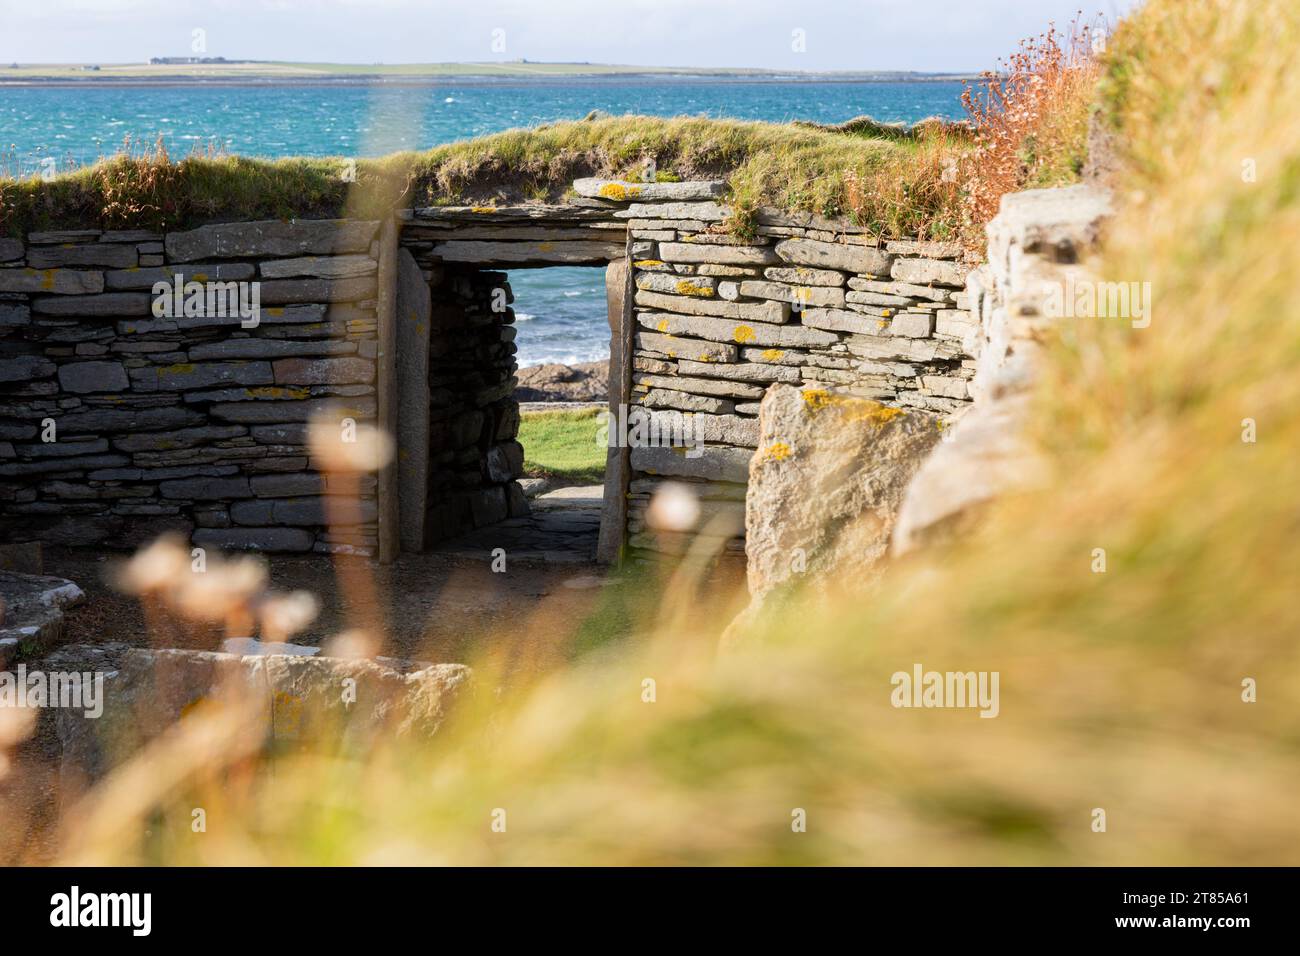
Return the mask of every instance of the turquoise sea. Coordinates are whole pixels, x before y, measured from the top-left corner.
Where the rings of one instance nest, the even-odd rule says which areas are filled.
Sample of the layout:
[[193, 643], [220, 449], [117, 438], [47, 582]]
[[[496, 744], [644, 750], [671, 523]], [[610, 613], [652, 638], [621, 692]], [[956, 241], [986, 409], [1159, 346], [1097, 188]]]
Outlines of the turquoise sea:
[[[0, 167], [10, 173], [31, 174], [50, 156], [62, 167], [69, 163], [86, 163], [115, 150], [126, 136], [151, 141], [161, 132], [175, 156], [214, 143], [229, 152], [253, 156], [324, 155], [370, 157], [548, 121], [580, 118], [597, 108], [613, 114], [696, 115], [777, 121], [800, 119], [836, 123], [865, 113], [883, 121], [913, 122], [927, 116], [961, 117], [961, 84], [949, 82], [835, 82], [666, 78], [605, 80], [451, 81], [421, 85], [373, 84], [285, 84], [138, 86], [120, 85], [0, 86]], [[608, 355], [608, 330], [603, 313], [603, 278], [599, 269], [558, 268], [514, 272], [520, 365], [596, 360]]]

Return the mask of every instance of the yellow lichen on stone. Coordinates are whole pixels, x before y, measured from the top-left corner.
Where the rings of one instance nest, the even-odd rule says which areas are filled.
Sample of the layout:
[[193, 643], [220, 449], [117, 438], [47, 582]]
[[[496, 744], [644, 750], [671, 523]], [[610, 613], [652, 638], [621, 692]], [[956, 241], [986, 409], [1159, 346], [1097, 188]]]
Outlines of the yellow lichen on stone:
[[888, 327], [889, 323], [884, 320], [879, 320], [877, 323], [877, 329], [884, 329]]
[[784, 354], [783, 350], [777, 349], [768, 349], [761, 352], [761, 357], [764, 361], [771, 362], [779, 362]]
[[547, 252], [554, 250], [554, 242], [544, 241], [538, 244], [538, 251]]
[[310, 390], [306, 388], [296, 388], [269, 386], [245, 388], [245, 394], [254, 399], [268, 399], [301, 400], [310, 397]]
[[497, 212], [496, 207], [488, 206], [473, 206], [470, 211], [479, 214], [491, 214]]
[[636, 268], [643, 269], [653, 269], [665, 265], [665, 264], [662, 260], [652, 259], [648, 259], [644, 260], [638, 260], [633, 263]]
[[746, 343], [755, 340], [755, 333], [751, 326], [745, 325], [737, 325], [733, 332], [733, 339], [738, 343]]
[[658, 331], [666, 333], [669, 328], [669, 321], [666, 319], [661, 319], [657, 326]]
[[851, 404], [847, 403], [848, 407], [847, 421], [865, 421], [877, 427], [881, 427], [905, 414], [905, 410], [901, 408], [883, 405], [877, 402], [864, 399], [852, 399]]
[[41, 284], [43, 289], [52, 289], [54, 286], [54, 270], [46, 270], [44, 273]]
[[767, 447], [764, 451], [764, 456], [770, 460], [779, 461], [784, 460], [790, 456], [792, 450], [788, 444], [783, 442], [775, 442]]
[[268, 315], [275, 317], [283, 316], [284, 312], [284, 307], [272, 307], [265, 310]]
[[174, 374], [190, 374], [195, 370], [196, 365], [192, 363], [181, 363], [165, 367], [163, 371]]
[[610, 182], [599, 188], [598, 193], [601, 197], [617, 201], [622, 201], [628, 198], [632, 198], [640, 195], [642, 191], [640, 186]]
[[676, 284], [675, 288], [679, 294], [698, 297], [712, 297], [715, 293], [712, 288], [694, 283], [688, 280], [679, 280]]
[[879, 427], [905, 414], [905, 409], [885, 405], [871, 400], [848, 395], [832, 395], [827, 389], [808, 389], [802, 392], [804, 402], [812, 413], [831, 406], [840, 409], [844, 420], [848, 422], [864, 421]]
[[831, 397], [828, 391], [824, 389], [807, 389], [802, 392], [803, 400], [810, 410], [815, 411], [831, 403]]

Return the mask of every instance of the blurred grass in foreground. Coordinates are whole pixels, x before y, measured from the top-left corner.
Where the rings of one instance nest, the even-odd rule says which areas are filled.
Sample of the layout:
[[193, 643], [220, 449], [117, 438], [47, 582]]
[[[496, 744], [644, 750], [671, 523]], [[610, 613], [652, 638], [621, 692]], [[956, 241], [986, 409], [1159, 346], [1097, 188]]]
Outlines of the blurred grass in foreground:
[[[94, 808], [70, 814], [67, 862], [267, 863], [1300, 864], [1300, 671], [1296, 651], [1300, 612], [1294, 592], [1300, 566], [1300, 331], [1292, 292], [1300, 242], [1300, 70], [1300, 11], [1288, 0], [1152, 0], [1113, 38], [1103, 108], [1120, 133], [1122, 214], [1107, 245], [1106, 279], [1154, 283], [1154, 324], [1140, 331], [1113, 320], [1066, 324], [1039, 404], [1038, 435], [1056, 470], [1051, 488], [999, 504], [975, 537], [895, 566], [870, 602], [797, 604], [727, 655], [715, 653], [718, 628], [683, 627], [682, 608], [709, 599], [683, 573], [665, 585], [644, 639], [609, 648], [498, 699], [490, 663], [479, 666], [480, 692], [430, 748], [382, 747], [364, 760], [286, 755], [270, 773], [235, 747], [210, 746], [200, 766], [164, 773], [183, 746], [110, 781]], [[891, 708], [889, 676], [918, 662], [931, 669], [1001, 671], [1001, 716], [983, 721], [972, 711]], [[193, 806], [208, 807], [208, 833], [189, 832]], [[1241, 681], [1258, 681], [1259, 703], [1242, 703]], [[1259, 442], [1242, 443], [1241, 420], [1257, 420]], [[1091, 573], [1092, 549], [1107, 549], [1107, 572]], [[791, 832], [792, 809], [807, 810], [807, 833]], [[491, 832], [493, 809], [507, 810], [507, 832]], [[1107, 832], [1091, 830], [1093, 808], [1106, 810]], [[1256, 159], [1257, 181], [1243, 182], [1242, 161]], [[655, 680], [656, 702], [643, 702], [644, 679]]]

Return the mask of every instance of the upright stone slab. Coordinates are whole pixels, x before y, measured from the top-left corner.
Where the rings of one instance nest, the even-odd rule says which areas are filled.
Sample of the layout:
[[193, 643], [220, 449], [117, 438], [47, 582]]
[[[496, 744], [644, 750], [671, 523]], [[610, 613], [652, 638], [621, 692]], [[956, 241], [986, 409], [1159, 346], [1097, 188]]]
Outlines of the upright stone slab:
[[[608, 404], [611, 421], [619, 421], [618, 417], [629, 404], [631, 391], [631, 354], [634, 342], [631, 315], [631, 268], [625, 259], [613, 262], [607, 267], [605, 276], [607, 317], [611, 332], [611, 348]], [[607, 453], [600, 528], [596, 554], [598, 562], [612, 564], [618, 560], [623, 546], [627, 520], [627, 490], [630, 477], [629, 449], [620, 447], [609, 447]]]
[[396, 295], [398, 407], [397, 435], [398, 451], [398, 489], [401, 550], [418, 553], [424, 546], [424, 519], [427, 505], [430, 413], [429, 367], [431, 300], [429, 287], [411, 253], [401, 248], [397, 256], [397, 286]]
[[761, 405], [759, 447], [750, 467], [746, 512], [746, 544], [749, 588], [756, 605], [783, 586], [812, 578], [818, 583], [840, 581], [856, 585], [873, 578], [887, 552], [897, 507], [910, 480], [941, 435], [935, 415], [892, 407], [829, 389], [801, 389], [779, 383], [769, 389]]

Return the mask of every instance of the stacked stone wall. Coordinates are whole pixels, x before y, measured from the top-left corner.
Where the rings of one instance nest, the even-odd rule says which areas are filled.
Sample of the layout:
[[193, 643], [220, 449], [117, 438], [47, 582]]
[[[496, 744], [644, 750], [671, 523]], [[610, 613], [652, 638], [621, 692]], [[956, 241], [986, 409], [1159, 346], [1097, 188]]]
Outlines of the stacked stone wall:
[[724, 538], [726, 551], [741, 553], [746, 481], [759, 437], [758, 406], [769, 385], [783, 383], [800, 387], [810, 403], [828, 388], [948, 418], [970, 405], [968, 382], [975, 368], [965, 346], [975, 328], [964, 289], [969, 268], [957, 243], [876, 240], [862, 229], [808, 215], [761, 211], [753, 237], [739, 239], [725, 224], [733, 211], [715, 200], [657, 202], [654, 187], [646, 187], [616, 215], [629, 221], [634, 287], [631, 401], [658, 416], [690, 414], [702, 448], [633, 447], [630, 458], [628, 542], [634, 551], [678, 550], [691, 539], [647, 528], [646, 511], [657, 486], [668, 479], [690, 483], [703, 504], [701, 526]]
[[[374, 551], [377, 514], [374, 476], [363, 476], [352, 525], [326, 524], [327, 497], [344, 489], [315, 469], [308, 446], [307, 423], [321, 416], [362, 424], [376, 419], [378, 222], [370, 221], [275, 221], [210, 225], [168, 234], [133, 231], [36, 232], [0, 240], [0, 520], [6, 541], [38, 540], [80, 546], [131, 547], [169, 529], [191, 535], [197, 545], [301, 552]], [[177, 277], [206, 289], [218, 283], [235, 296], [233, 283], [256, 284], [260, 315], [254, 321], [229, 308], [219, 315], [199, 306], [159, 315], [155, 282], [176, 283]]]
[[430, 342], [430, 449], [426, 543], [436, 542], [470, 528], [485, 526], [529, 513], [526, 500], [517, 480], [523, 474], [523, 449], [517, 440], [520, 420], [518, 403], [512, 398], [516, 383], [513, 297], [504, 272], [450, 266], [441, 271], [433, 290], [433, 318]]
[[[609, 489], [627, 507], [611, 512], [634, 552], [675, 550], [691, 539], [649, 529], [648, 502], [665, 479], [689, 482], [701, 503], [702, 526], [741, 553], [746, 482], [759, 437], [758, 403], [772, 383], [798, 386], [811, 403], [828, 388], [941, 417], [956, 417], [969, 405], [980, 310], [965, 287], [969, 267], [956, 243], [879, 240], [860, 227], [807, 215], [760, 210], [751, 234], [737, 236], [721, 181], [641, 184], [581, 179], [566, 204], [405, 209], [396, 216], [396, 262], [380, 280], [380, 222], [310, 221], [217, 224], [169, 234], [83, 230], [0, 240], [0, 511], [7, 539], [130, 547], [172, 528], [216, 547], [375, 554], [382, 511], [395, 521], [408, 551], [523, 513], [513, 313], [505, 269], [628, 261], [626, 306], [612, 320], [618, 394], [611, 397], [611, 413], [641, 407], [655, 420], [689, 417], [695, 445], [633, 444]], [[379, 312], [385, 294], [395, 298], [396, 387], [385, 424], [399, 440], [399, 487], [385, 513], [374, 475], [362, 475], [360, 506], [341, 527], [328, 499], [353, 491], [317, 472], [307, 445], [307, 423], [321, 416], [363, 424], [380, 418]], [[177, 277], [200, 283], [255, 283], [260, 291], [261, 319], [250, 329], [236, 316], [156, 315], [154, 284]]]

